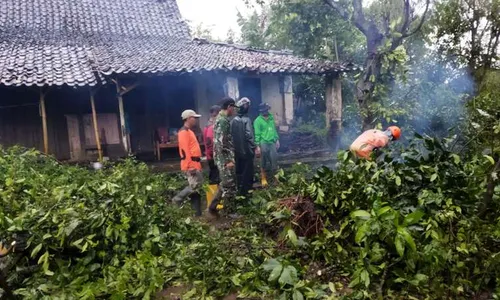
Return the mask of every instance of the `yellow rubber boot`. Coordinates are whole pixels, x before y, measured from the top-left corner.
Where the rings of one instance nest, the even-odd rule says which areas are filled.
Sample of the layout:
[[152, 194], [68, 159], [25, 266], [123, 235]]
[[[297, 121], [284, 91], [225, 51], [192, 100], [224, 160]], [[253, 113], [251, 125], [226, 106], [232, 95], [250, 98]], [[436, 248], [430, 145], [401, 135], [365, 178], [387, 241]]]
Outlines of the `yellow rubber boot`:
[[[207, 190], [206, 192], [206, 196], [207, 208], [209, 208], [211, 203], [212, 202], [214, 197], [217, 192], [218, 188], [218, 185], [216, 184], [211, 184], [213, 185], [209, 185]], [[221, 210], [223, 207], [223, 205], [219, 203], [216, 208], [217, 210]]]
[[264, 169], [261, 169], [261, 185], [265, 187], [266, 186], [268, 185], [267, 178], [266, 180], [266, 175]]
[[206, 196], [207, 208], [209, 207], [217, 191], [218, 185], [214, 184], [210, 185], [209, 185], [207, 190], [206, 192]]

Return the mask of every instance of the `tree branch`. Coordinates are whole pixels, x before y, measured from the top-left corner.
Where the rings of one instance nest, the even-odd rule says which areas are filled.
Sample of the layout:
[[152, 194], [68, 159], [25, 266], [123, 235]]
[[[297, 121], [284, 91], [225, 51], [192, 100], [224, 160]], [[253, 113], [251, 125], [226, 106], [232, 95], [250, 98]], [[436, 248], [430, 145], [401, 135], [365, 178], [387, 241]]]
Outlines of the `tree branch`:
[[349, 12], [339, 5], [339, 3], [333, 0], [324, 0], [327, 5], [328, 5], [337, 11], [345, 20], [349, 21], [350, 19], [350, 17]]
[[401, 33], [403, 34], [403, 38], [405, 38], [409, 37], [413, 35], [419, 31], [423, 25], [430, 6], [430, 0], [426, 0], [426, 7], [424, 12], [421, 18], [420, 22], [417, 26], [412, 32], [408, 33]]
[[[366, 21], [363, 11], [362, 4], [362, 0], [353, 0], [353, 13], [352, 20], [356, 27], [367, 37], [369, 33], [370, 23]], [[340, 6], [339, 2], [332, 0], [324, 0], [326, 4], [334, 9], [346, 20], [351, 20], [350, 14], [347, 10]]]
[[401, 34], [405, 34], [407, 31], [410, 24], [410, 1], [408, 0], [403, 0], [404, 4], [404, 21], [400, 31]]
[[390, 35], [390, 13], [388, 10], [384, 16], [383, 21], [383, 23], [386, 37]]
[[353, 17], [355, 25], [356, 25], [366, 36], [369, 31], [370, 25], [375, 25], [373, 24], [369, 24], [366, 20], [363, 11], [362, 4], [362, 0], [353, 0]]

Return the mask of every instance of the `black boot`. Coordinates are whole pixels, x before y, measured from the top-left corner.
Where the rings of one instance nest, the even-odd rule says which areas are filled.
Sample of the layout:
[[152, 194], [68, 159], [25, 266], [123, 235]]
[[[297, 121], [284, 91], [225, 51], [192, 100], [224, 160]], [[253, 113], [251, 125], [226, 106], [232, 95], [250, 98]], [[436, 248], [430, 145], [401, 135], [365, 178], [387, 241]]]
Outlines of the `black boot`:
[[192, 208], [195, 210], [195, 214], [196, 216], [200, 216], [202, 215], [201, 204], [201, 195], [197, 192], [194, 193], [190, 195], [191, 203]]

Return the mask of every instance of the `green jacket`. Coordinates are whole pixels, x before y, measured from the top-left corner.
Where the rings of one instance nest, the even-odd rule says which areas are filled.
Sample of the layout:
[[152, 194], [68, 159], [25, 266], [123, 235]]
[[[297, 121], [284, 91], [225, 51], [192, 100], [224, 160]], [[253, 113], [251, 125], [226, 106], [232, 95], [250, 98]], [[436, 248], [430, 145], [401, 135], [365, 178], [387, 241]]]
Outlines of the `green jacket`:
[[256, 118], [254, 122], [255, 142], [258, 145], [265, 144], [269, 144], [276, 143], [279, 139], [278, 133], [275, 125], [274, 118], [271, 113], [266, 120], [261, 114]]

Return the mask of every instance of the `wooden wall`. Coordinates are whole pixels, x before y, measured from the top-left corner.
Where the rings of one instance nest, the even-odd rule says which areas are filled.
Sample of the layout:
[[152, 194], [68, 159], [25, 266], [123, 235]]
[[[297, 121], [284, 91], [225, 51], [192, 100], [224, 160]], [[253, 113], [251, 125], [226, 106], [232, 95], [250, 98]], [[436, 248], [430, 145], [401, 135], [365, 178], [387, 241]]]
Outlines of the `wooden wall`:
[[[195, 108], [195, 82], [190, 76], [164, 76], [144, 79], [137, 88], [123, 96], [124, 106], [129, 123], [131, 143], [133, 153], [153, 152], [154, 134], [157, 127], [164, 127], [180, 128], [182, 124], [180, 117], [182, 110]], [[95, 141], [93, 126], [91, 119], [90, 92], [89, 88], [77, 88], [62, 87], [60, 88], [50, 88], [45, 98], [47, 118], [49, 153], [53, 155], [60, 160], [96, 160]], [[14, 88], [0, 87], [0, 144], [6, 147], [16, 145], [43, 150], [42, 123], [39, 107], [39, 88]], [[103, 145], [104, 155], [113, 159], [126, 155], [121, 140], [121, 135], [116, 88], [113, 84], [101, 87], [95, 95], [96, 110], [98, 114], [98, 121], [102, 140], [104, 134], [107, 144]]]
[[34, 148], [41, 150], [43, 148], [41, 119], [39, 113], [39, 103], [36, 91], [7, 89], [2, 87], [0, 90], [0, 143], [4, 146], [23, 145], [27, 147]]

